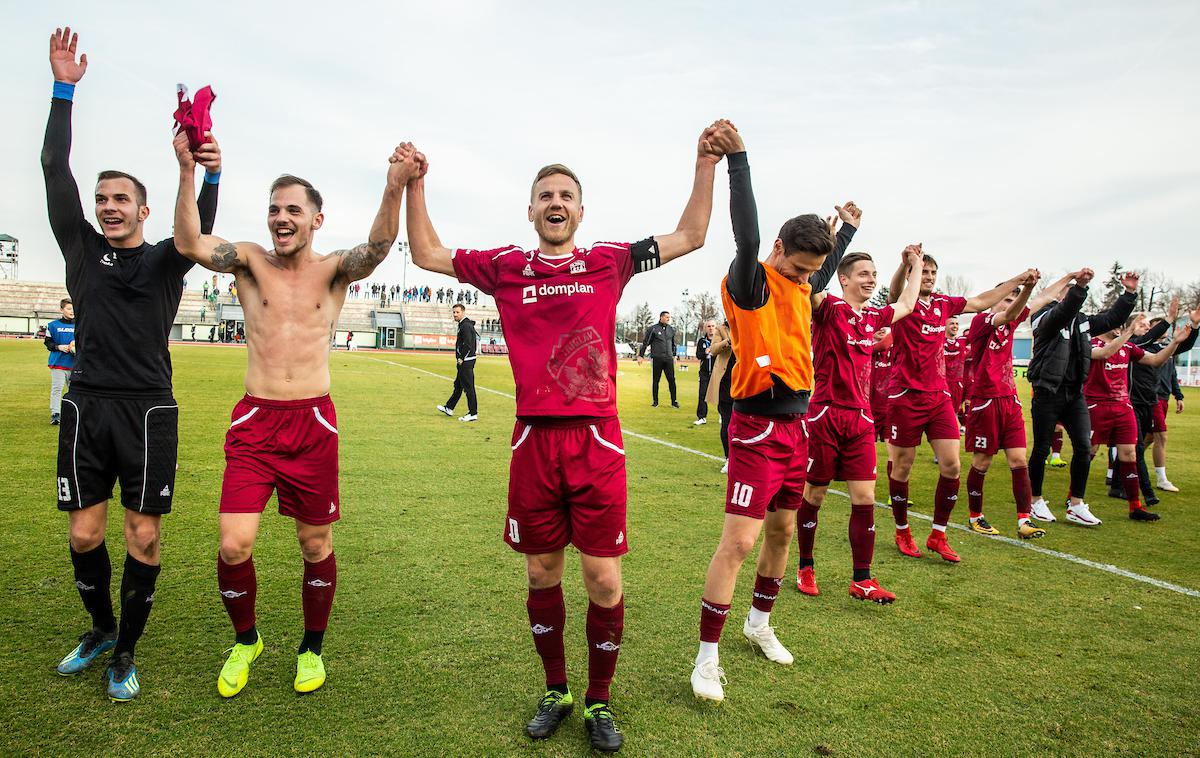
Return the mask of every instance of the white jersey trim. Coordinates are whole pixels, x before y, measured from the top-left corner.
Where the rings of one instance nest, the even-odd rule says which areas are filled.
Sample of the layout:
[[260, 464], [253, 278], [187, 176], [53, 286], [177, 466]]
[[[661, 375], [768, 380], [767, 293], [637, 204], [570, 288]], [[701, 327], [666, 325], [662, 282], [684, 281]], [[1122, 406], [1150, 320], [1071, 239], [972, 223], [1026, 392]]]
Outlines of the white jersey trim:
[[81, 415], [79, 407], [74, 401], [64, 397], [63, 402], [68, 403], [75, 408], [76, 416], [74, 433], [73, 437], [71, 453], [72, 461], [72, 476], [74, 480], [75, 488], [75, 496], [79, 504], [78, 508], [83, 508], [82, 494], [79, 489], [78, 474], [76, 455], [79, 428], [81, 421]]
[[625, 451], [617, 445], [602, 438], [597, 429], [596, 425], [589, 425], [589, 429], [591, 430], [593, 436], [601, 445], [610, 449], [618, 453], [623, 456], [625, 455]]
[[255, 406], [247, 413], [241, 417], [233, 421], [230, 425], [230, 429], [248, 420], [259, 410], [259, 406]]
[[337, 429], [328, 422], [323, 416], [318, 407], [313, 407], [313, 411], [316, 419], [320, 424], [336, 435], [339, 434]]
[[524, 442], [529, 435], [532, 427], [528, 425], [526, 425], [523, 430], [516, 443], [511, 446], [511, 451], [516, 451]]
[[767, 427], [761, 434], [749, 439], [731, 438], [730, 442], [735, 442], [747, 445], [758, 443], [767, 438], [772, 433], [774, 425], [773, 421], [769, 422]]

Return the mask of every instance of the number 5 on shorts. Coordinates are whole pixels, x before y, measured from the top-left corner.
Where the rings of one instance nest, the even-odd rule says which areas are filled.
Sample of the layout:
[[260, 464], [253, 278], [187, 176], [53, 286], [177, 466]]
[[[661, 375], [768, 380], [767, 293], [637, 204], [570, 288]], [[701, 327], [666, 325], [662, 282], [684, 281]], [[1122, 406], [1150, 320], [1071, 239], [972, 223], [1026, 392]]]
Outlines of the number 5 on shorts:
[[754, 488], [750, 485], [744, 484], [736, 481], [733, 485], [733, 491], [730, 503], [732, 505], [745, 508], [749, 506], [753, 495]]
[[520, 542], [518, 523], [515, 519], [509, 517], [508, 521], [509, 539], [515, 544]]

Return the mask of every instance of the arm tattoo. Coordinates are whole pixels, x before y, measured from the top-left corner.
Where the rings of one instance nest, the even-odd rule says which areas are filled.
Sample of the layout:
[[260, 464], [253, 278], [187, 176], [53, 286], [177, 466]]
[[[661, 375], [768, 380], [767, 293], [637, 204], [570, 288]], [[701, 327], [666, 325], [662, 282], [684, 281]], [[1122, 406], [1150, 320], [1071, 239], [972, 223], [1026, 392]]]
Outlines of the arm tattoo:
[[342, 275], [351, 281], [359, 280], [367, 277], [383, 260], [386, 256], [390, 247], [390, 242], [384, 241], [372, 241], [361, 244], [349, 249], [338, 251], [334, 254], [341, 258], [339, 265]]
[[229, 272], [233, 271], [237, 263], [237, 252], [235, 244], [228, 242], [222, 242], [215, 247], [211, 257], [211, 261], [213, 269], [221, 272]]

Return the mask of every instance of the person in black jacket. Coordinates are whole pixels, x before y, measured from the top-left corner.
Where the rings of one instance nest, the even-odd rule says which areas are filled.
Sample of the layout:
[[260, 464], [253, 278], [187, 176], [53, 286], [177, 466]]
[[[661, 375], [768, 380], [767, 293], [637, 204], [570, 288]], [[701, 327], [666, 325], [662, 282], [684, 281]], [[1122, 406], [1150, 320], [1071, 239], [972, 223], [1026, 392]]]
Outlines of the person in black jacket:
[[463, 422], [473, 422], [478, 420], [477, 398], [474, 382], [474, 369], [478, 347], [478, 336], [475, 329], [475, 322], [465, 317], [465, 307], [461, 302], [452, 307], [453, 318], [458, 324], [455, 352], [456, 356], [457, 372], [452, 393], [446, 404], [437, 406], [437, 410], [452, 417], [455, 406], [465, 392], [468, 405], [468, 413], [458, 419]]
[[1160, 367], [1159, 381], [1157, 389], [1158, 400], [1153, 417], [1153, 444], [1152, 451], [1158, 489], [1167, 492], [1179, 492], [1179, 488], [1169, 481], [1166, 472], [1166, 449], [1168, 437], [1166, 417], [1168, 413], [1170, 397], [1174, 397], [1176, 404], [1175, 413], [1180, 414], [1184, 412], [1184, 396], [1181, 389], [1174, 359]]
[[660, 315], [660, 321], [648, 329], [638, 355], [639, 365], [648, 348], [652, 359], [653, 378], [652, 383], [652, 407], [658, 407], [659, 382], [665, 372], [670, 393], [672, 408], [680, 408], [677, 397], [674, 369], [674, 360], [676, 351], [675, 332], [670, 323], [670, 313], [664, 310]]
[[[56, 667], [60, 675], [79, 675], [107, 650], [114, 652], [106, 674], [107, 695], [115, 702], [136, 698], [141, 690], [133, 655], [152, 609], [160, 564], [160, 518], [171, 510], [175, 484], [179, 410], [172, 394], [172, 369], [167, 339], [183, 293], [183, 279], [194, 263], [179, 253], [172, 238], [150, 244], [144, 237], [144, 224], [150, 213], [144, 184], [120, 170], [101, 172], [87, 202], [95, 211], [96, 228], [87, 220], [70, 163], [73, 97], [89, 63], [84, 55], [76, 59], [77, 37], [66, 27], [50, 37], [50, 63], [55, 81], [41, 157], [51, 229], [65, 261], [66, 285], [77, 314], [74, 335], [77, 352], [59, 429], [56, 505], [69, 517], [69, 547], [76, 585], [92, 626]], [[116, 620], [110, 590], [112, 567], [105, 541], [108, 503], [118, 480], [124, 509], [125, 560], [119, 595], [121, 619]], [[216, 213], [220, 152], [214, 140], [201, 146], [193, 155], [207, 169], [198, 204], [204, 230], [211, 231]]]
[[1033, 346], [1027, 377], [1033, 387], [1031, 414], [1034, 442], [1029, 461], [1029, 469], [1033, 498], [1031, 514], [1034, 519], [1045, 522], [1056, 521], [1042, 494], [1045, 467], [1056, 425], [1061, 423], [1069, 436], [1073, 451], [1070, 467], [1070, 489], [1067, 501], [1067, 520], [1092, 526], [1096, 521], [1084, 499], [1091, 458], [1091, 422], [1081, 390], [1089, 369], [1091, 352], [1089, 332], [1102, 334], [1122, 326], [1133, 310], [1140, 277], [1134, 271], [1123, 274], [1120, 281], [1125, 290], [1108, 310], [1089, 317], [1079, 312], [1087, 296], [1087, 288], [1095, 272], [1085, 268], [1074, 274], [1074, 283], [1062, 300], [1048, 304], [1032, 316]]
[[699, 362], [699, 386], [696, 419], [693, 425], [699, 426], [707, 423], [708, 405], [706, 397], [712, 373], [715, 357], [709, 353], [716, 327], [716, 322], [711, 319], [703, 323], [703, 333], [697, 341], [696, 350], [696, 356]]
[[[1152, 506], [1159, 502], [1152, 485], [1144, 459], [1146, 444], [1156, 426], [1155, 412], [1159, 405], [1158, 390], [1162, 368], [1174, 366], [1173, 357], [1161, 367], [1134, 362], [1130, 368], [1130, 400], [1136, 416], [1138, 427], [1138, 438], [1136, 450], [1140, 487], [1144, 504]], [[1129, 342], [1142, 348], [1148, 353], [1158, 353], [1169, 345], [1160, 341], [1175, 322], [1178, 312], [1178, 297], [1169, 306], [1166, 318], [1159, 317], [1151, 320], [1148, 325], [1135, 332]], [[1200, 328], [1200, 306], [1190, 314], [1191, 333], [1175, 350], [1176, 355], [1186, 353], [1194, 347]], [[1110, 486], [1109, 496], [1123, 498], [1124, 494], [1119, 488]], [[1111, 472], [1108, 478], [1112, 480]]]

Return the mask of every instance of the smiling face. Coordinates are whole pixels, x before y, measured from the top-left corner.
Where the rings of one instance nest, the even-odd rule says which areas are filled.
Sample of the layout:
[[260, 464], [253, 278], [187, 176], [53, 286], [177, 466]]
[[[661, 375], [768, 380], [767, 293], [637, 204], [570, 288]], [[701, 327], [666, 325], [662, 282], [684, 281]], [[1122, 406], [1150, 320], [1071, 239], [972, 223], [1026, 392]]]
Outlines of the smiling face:
[[149, 213], [149, 209], [134, 182], [127, 178], [103, 178], [97, 182], [95, 190], [95, 215], [103, 235], [113, 247], [127, 247], [139, 245], [142, 240], [143, 224]]
[[583, 217], [583, 210], [580, 187], [571, 177], [560, 173], [552, 173], [536, 181], [533, 187], [531, 201], [528, 211], [528, 218], [533, 224], [540, 240], [553, 248], [573, 243], [574, 235]]
[[959, 331], [959, 324], [958, 320], [953, 318], [947, 322], [946, 329], [946, 335], [948, 340], [952, 340], [955, 339]]
[[323, 214], [311, 203], [303, 186], [299, 185], [289, 185], [276, 188], [271, 194], [267, 219], [268, 227], [275, 253], [281, 256], [291, 256], [306, 249], [311, 245], [312, 235], [323, 224]]
[[60, 312], [64, 319], [73, 319], [74, 317], [73, 305], [71, 302], [67, 302], [60, 306]]
[[923, 262], [922, 271], [920, 293], [920, 297], [926, 297], [932, 294], [936, 286], [938, 271], [937, 263], [927, 259]]
[[865, 259], [855, 263], [845, 274], [839, 274], [839, 281], [848, 302], [857, 303], [863, 303], [871, 298], [875, 291], [877, 283], [877, 270], [872, 260]]

